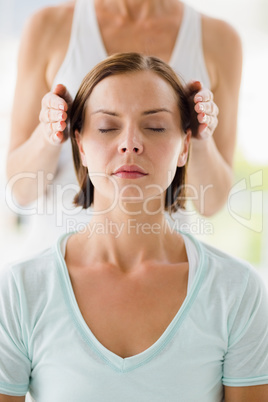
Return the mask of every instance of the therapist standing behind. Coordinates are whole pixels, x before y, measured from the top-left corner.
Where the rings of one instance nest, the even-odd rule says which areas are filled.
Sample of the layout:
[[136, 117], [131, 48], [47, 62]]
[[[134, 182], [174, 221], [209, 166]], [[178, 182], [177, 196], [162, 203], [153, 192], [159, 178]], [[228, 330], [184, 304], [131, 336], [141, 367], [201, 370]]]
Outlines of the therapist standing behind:
[[[77, 229], [77, 223], [88, 219], [72, 207], [72, 200], [77, 187], [71, 156], [71, 147], [66, 128], [66, 121], [71, 100], [78, 88], [84, 75], [94, 66], [108, 55], [118, 52], [135, 51], [157, 56], [170, 64], [185, 81], [199, 80], [214, 93], [214, 102], [211, 91], [202, 89], [197, 82], [188, 88], [199, 91], [195, 100], [199, 123], [199, 134], [192, 142], [191, 157], [189, 166], [188, 183], [195, 188], [191, 196], [198, 194], [195, 205], [200, 214], [208, 216], [219, 210], [226, 200], [232, 181], [232, 164], [236, 135], [237, 112], [242, 60], [240, 39], [235, 31], [225, 22], [200, 14], [186, 4], [176, 0], [94, 0], [79, 0], [40, 10], [30, 19], [24, 30], [19, 54], [17, 82], [13, 108], [10, 144], [7, 165], [8, 179], [15, 178], [12, 192], [20, 204], [26, 205], [38, 199], [43, 201], [38, 206], [38, 213], [33, 216], [32, 231], [29, 242], [32, 248], [35, 240], [35, 250], [50, 244], [63, 232]], [[218, 106], [220, 110], [220, 118], [217, 126]], [[205, 191], [205, 201], [201, 196]]]

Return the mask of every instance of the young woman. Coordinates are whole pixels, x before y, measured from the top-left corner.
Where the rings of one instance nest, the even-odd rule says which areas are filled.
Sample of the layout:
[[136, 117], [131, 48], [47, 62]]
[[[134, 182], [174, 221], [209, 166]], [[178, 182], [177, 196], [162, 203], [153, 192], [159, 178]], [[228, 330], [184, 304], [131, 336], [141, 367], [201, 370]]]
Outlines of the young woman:
[[[37, 249], [43, 246], [45, 240], [48, 246], [62, 233], [71, 230], [80, 221], [87, 221], [88, 217], [72, 209], [72, 200], [77, 183], [72, 163], [70, 142], [65, 128], [70, 106], [70, 98], [66, 90], [74, 97], [86, 73], [104, 58], [116, 52], [135, 51], [157, 56], [168, 63], [185, 81], [198, 80], [214, 93], [215, 105], [210, 91], [202, 89], [198, 82], [189, 87], [200, 92], [195, 100], [200, 125], [199, 136], [192, 141], [192, 157], [189, 164], [188, 183], [194, 187], [194, 192], [190, 194], [198, 211], [203, 215], [211, 215], [220, 209], [227, 197], [232, 181], [232, 162], [236, 137], [236, 120], [241, 71], [241, 44], [237, 33], [226, 23], [201, 14], [185, 3], [175, 0], [76, 0], [41, 10], [30, 19], [23, 32], [18, 62], [18, 75], [13, 108], [11, 133], [7, 169], [8, 176], [12, 181], [12, 192], [20, 204], [27, 205], [39, 198], [38, 205], [32, 208], [32, 234], [28, 242]], [[218, 105], [221, 117], [217, 126]]]
[[176, 231], [165, 220], [165, 210], [173, 211], [184, 204], [184, 185], [191, 133], [191, 115], [185, 91], [173, 70], [159, 59], [134, 53], [114, 55], [97, 65], [85, 78], [73, 103], [71, 114], [71, 130], [75, 167], [80, 187], [74, 202], [84, 208], [93, 207], [93, 219], [78, 232], [61, 237], [56, 246], [29, 260], [12, 266], [0, 274], [0, 402], [22, 401], [28, 389], [34, 401], [81, 402], [95, 401], [214, 402], [266, 402], [268, 394], [268, 302], [266, 290], [252, 267], [200, 242], [190, 236]]

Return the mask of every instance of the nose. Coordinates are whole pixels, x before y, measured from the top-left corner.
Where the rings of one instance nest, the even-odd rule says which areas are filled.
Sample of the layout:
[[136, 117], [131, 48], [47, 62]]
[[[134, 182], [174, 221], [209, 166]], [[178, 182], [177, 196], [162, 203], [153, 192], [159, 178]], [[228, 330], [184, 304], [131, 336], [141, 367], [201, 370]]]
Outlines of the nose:
[[139, 154], [143, 152], [143, 147], [141, 135], [138, 134], [137, 130], [129, 128], [124, 131], [124, 132], [121, 138], [121, 140], [118, 149], [119, 153], [123, 154], [126, 153], [134, 153]]

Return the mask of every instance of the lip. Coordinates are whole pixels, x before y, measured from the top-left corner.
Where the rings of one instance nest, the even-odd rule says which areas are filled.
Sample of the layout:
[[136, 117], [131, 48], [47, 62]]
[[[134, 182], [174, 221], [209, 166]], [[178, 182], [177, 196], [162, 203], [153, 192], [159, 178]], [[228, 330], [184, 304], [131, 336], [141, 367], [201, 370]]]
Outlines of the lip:
[[120, 167], [112, 174], [122, 178], [137, 178], [142, 177], [148, 175], [140, 166], [136, 165], [124, 165]]

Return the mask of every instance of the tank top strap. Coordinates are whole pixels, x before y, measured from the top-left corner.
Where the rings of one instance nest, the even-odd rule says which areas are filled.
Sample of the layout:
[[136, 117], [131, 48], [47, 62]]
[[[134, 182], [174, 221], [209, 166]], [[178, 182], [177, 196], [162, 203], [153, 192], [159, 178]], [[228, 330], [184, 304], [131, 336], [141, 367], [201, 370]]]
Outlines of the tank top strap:
[[89, 19], [90, 18], [89, 22], [91, 29], [91, 34], [93, 34], [93, 37], [101, 59], [106, 59], [104, 58], [108, 57], [107, 53], [101, 34], [97, 18], [94, 2], [94, 0], [81, 0], [88, 4]]
[[201, 14], [187, 4], [183, 3], [184, 6], [182, 22], [174, 48], [170, 62], [171, 67], [187, 82], [193, 79], [200, 80], [206, 87], [210, 88], [210, 81], [203, 53], [202, 32], [202, 23]]
[[62, 64], [59, 69], [55, 77], [52, 88], [58, 83], [62, 83], [67, 86], [72, 96], [75, 95], [83, 77], [98, 63], [106, 57], [106, 52], [102, 40], [98, 25], [94, 4], [94, 0], [76, 0], [68, 49]]

